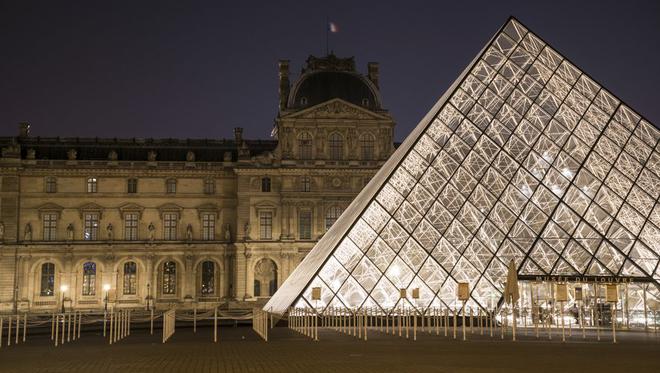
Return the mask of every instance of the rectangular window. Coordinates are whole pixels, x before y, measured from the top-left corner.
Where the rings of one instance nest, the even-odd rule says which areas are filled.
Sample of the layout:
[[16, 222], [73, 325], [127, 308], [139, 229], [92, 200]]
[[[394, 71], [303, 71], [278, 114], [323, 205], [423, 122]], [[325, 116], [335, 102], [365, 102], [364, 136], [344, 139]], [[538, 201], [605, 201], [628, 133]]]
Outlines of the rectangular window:
[[54, 177], [46, 177], [45, 182], [45, 192], [48, 193], [55, 193], [57, 190], [57, 179]]
[[208, 178], [204, 180], [204, 193], [207, 194], [214, 194], [215, 192], [215, 180], [211, 178]]
[[175, 194], [176, 192], [176, 180], [174, 179], [168, 179], [166, 182], [166, 193], [169, 194]]
[[132, 194], [133, 193], [137, 193], [137, 188], [138, 180], [134, 178], [130, 178], [132, 179], [128, 179], [127, 184], [127, 192]]
[[311, 188], [311, 178], [308, 176], [302, 176], [301, 179], [301, 191], [304, 192], [310, 192]]
[[178, 214], [174, 213], [166, 213], [163, 215], [164, 223], [164, 240], [177, 240], [177, 228]]
[[87, 193], [96, 193], [97, 191], [97, 178], [95, 177], [89, 177], [87, 180]]
[[304, 210], [299, 212], [299, 237], [303, 240], [307, 240], [311, 239], [312, 216], [312, 212], [308, 210]]
[[265, 177], [261, 179], [261, 191], [264, 192], [270, 192], [271, 190], [271, 180], [269, 177]]
[[264, 240], [268, 240], [272, 239], [272, 211], [263, 211], [259, 213], [260, 223], [260, 239]]
[[45, 213], [43, 216], [43, 240], [48, 241], [56, 240], [57, 218], [57, 213]]
[[215, 240], [215, 214], [206, 213], [202, 215], [202, 240]]
[[84, 213], [84, 225], [83, 240], [98, 240], [99, 217], [99, 213]]
[[126, 213], [124, 216], [124, 224], [125, 240], [138, 240], [138, 213]]

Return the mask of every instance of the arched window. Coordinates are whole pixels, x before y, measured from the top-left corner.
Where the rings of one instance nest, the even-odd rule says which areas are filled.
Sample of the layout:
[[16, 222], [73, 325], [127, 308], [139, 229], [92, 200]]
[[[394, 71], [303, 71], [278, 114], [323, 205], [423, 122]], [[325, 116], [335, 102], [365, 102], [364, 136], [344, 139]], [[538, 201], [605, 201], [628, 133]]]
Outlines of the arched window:
[[87, 262], [83, 264], [83, 271], [82, 294], [84, 296], [91, 296], [95, 295], [96, 285], [96, 264], [93, 262]]
[[329, 143], [330, 159], [335, 160], [341, 160], [343, 157], [343, 138], [341, 134], [337, 133], [332, 133], [329, 137]]
[[298, 140], [299, 153], [300, 159], [307, 160], [312, 158], [312, 149], [313, 143], [312, 137], [309, 132], [304, 132], [299, 135]]
[[325, 218], [325, 222], [326, 230], [330, 229], [330, 228], [335, 222], [339, 217], [343, 211], [342, 207], [336, 206], [331, 206], [326, 212]]
[[360, 142], [361, 156], [362, 160], [374, 160], [374, 155], [375, 139], [373, 135], [367, 133], [360, 136]]
[[52, 263], [44, 263], [41, 267], [41, 279], [40, 296], [54, 296], [55, 274], [55, 265]]
[[201, 282], [200, 292], [202, 296], [207, 296], [215, 294], [215, 263], [211, 261], [205, 261], [202, 263]]
[[[254, 297], [265, 296], [272, 296], [277, 289], [277, 266], [271, 259], [263, 258], [256, 263], [254, 270]], [[262, 290], [262, 284], [268, 285], [268, 292], [266, 295]]]
[[87, 193], [96, 193], [97, 191], [98, 181], [96, 177], [88, 177], [87, 180]]
[[162, 283], [162, 293], [164, 294], [171, 295], [176, 294], [176, 263], [172, 261], [168, 261], [163, 264]]
[[125, 263], [123, 269], [123, 295], [137, 295], [137, 266], [135, 262], [130, 261]]

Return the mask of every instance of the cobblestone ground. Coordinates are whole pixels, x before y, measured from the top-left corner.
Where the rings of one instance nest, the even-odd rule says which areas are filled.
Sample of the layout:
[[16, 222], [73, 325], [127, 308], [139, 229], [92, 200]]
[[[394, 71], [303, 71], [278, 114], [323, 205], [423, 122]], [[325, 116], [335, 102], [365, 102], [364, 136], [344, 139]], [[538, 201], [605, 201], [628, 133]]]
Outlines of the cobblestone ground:
[[212, 328], [200, 327], [195, 335], [190, 328], [179, 328], [168, 343], [162, 344], [158, 333], [151, 337], [147, 330], [134, 330], [132, 335], [109, 347], [99, 333], [87, 331], [80, 340], [55, 348], [47, 335], [29, 335], [27, 344], [6, 346], [6, 337], [0, 352], [0, 372], [85, 372], [89, 373], [118, 372], [355, 372], [579, 372], [660, 372], [660, 334], [638, 332], [618, 333], [619, 344], [611, 344], [611, 334], [603, 334], [601, 342], [597, 342], [595, 335], [589, 334], [585, 342], [575, 330], [569, 342], [561, 344], [561, 331], [556, 331], [551, 342], [544, 333], [539, 341], [531, 334], [525, 338], [523, 331], [519, 331], [519, 341], [501, 340], [497, 334], [495, 338], [468, 333], [468, 341], [453, 340], [446, 337], [419, 333], [417, 341], [397, 337], [370, 330], [367, 342], [329, 330], [320, 330], [318, 343], [283, 327], [273, 328], [269, 343], [264, 342], [248, 327], [221, 327], [219, 344], [212, 343]]

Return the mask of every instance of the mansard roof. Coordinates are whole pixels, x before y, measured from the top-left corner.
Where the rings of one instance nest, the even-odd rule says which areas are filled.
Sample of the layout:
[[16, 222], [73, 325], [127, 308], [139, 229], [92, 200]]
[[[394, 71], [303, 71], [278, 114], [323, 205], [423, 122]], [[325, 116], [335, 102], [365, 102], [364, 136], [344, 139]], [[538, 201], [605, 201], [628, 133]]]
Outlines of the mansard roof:
[[[11, 145], [21, 145], [21, 158], [26, 159], [30, 150], [34, 150], [35, 159], [62, 160], [68, 159], [68, 151], [72, 149], [76, 150], [78, 160], [109, 160], [110, 151], [116, 151], [118, 161], [147, 161], [149, 152], [156, 152], [156, 161], [186, 161], [188, 152], [192, 151], [197, 162], [223, 162], [225, 153], [230, 152], [232, 161], [238, 160], [238, 151], [236, 141], [232, 139], [184, 139], [166, 138], [162, 139], [146, 138], [127, 138], [123, 139], [113, 138], [19, 137], [0, 137], [0, 147], [5, 147]], [[252, 155], [256, 155], [274, 150], [277, 144], [277, 140], [243, 140]]]

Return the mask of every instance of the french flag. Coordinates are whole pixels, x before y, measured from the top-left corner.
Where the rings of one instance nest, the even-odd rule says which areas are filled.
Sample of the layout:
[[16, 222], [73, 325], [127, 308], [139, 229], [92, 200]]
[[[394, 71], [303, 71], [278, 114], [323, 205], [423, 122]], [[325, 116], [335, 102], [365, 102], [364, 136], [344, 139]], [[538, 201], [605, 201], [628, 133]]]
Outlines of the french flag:
[[337, 25], [333, 22], [329, 22], [328, 25], [328, 31], [332, 33], [337, 33], [339, 30]]

